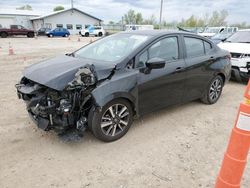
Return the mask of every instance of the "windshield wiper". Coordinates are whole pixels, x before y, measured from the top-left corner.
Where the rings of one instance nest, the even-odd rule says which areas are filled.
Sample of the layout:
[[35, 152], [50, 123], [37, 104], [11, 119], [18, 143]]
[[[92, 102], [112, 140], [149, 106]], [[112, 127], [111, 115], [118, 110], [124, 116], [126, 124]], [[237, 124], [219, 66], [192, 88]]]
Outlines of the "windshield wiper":
[[247, 42], [237, 42], [240, 43], [250, 43], [250, 42], [246, 41]]

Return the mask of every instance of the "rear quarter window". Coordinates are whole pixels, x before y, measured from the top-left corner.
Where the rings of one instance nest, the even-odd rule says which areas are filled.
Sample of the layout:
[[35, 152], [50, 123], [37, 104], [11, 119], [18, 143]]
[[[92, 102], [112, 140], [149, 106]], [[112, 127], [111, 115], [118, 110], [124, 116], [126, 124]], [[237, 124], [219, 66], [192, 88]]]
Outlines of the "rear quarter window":
[[187, 58], [196, 57], [197, 57], [205, 55], [203, 40], [196, 38], [188, 37], [184, 37], [184, 38], [186, 49]]
[[213, 45], [208, 42], [204, 41], [204, 46], [206, 54], [207, 54], [212, 51], [213, 47], [211, 46]]

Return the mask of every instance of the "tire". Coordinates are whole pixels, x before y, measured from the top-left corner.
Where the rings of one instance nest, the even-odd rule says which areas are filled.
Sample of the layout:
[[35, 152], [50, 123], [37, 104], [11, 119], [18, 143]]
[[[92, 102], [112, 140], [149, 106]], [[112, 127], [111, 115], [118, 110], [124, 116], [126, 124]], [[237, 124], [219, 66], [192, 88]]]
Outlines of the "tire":
[[9, 35], [5, 32], [2, 32], [1, 34], [1, 38], [5, 38]]
[[89, 33], [85, 33], [85, 37], [89, 37]]
[[65, 33], [64, 37], [68, 37], [70, 35], [66, 34]]
[[101, 33], [100, 31], [98, 34], [99, 37], [102, 37], [103, 35], [102, 31]]
[[212, 80], [207, 87], [205, 92], [202, 98], [201, 99], [202, 102], [206, 104], [213, 104], [217, 102], [221, 95], [223, 89], [224, 83], [223, 78], [219, 75], [212, 79]]
[[111, 142], [119, 139], [125, 135], [128, 131], [133, 121], [133, 113], [131, 105], [127, 100], [123, 99], [116, 99], [108, 103], [103, 107], [101, 113], [100, 111], [91, 109], [92, 113], [90, 112], [88, 123], [89, 123], [89, 129], [91, 130], [95, 137], [102, 141], [107, 142]]
[[34, 37], [34, 33], [30, 32], [28, 33], [27, 34], [28, 39], [29, 38], [33, 38]]
[[51, 34], [47, 35], [51, 38], [53, 37], [53, 34]]

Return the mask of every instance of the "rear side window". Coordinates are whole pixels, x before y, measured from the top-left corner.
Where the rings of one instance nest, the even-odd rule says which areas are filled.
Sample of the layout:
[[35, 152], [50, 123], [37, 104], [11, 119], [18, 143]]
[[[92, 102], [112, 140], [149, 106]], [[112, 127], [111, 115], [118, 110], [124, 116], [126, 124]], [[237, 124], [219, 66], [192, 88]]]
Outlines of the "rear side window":
[[187, 58], [196, 57], [205, 55], [204, 47], [203, 42], [203, 40], [195, 38], [188, 37], [184, 37], [184, 39], [186, 47]]

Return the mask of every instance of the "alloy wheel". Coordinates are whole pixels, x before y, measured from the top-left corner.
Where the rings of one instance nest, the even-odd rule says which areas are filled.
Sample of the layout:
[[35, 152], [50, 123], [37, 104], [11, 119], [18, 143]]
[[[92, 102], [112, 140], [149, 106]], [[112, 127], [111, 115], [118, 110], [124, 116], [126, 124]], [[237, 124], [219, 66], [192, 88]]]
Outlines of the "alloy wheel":
[[222, 89], [222, 84], [221, 80], [217, 78], [217, 79], [214, 80], [211, 85], [209, 92], [209, 97], [211, 101], [216, 101], [220, 96]]
[[105, 135], [113, 137], [123, 132], [129, 123], [130, 116], [128, 108], [125, 105], [121, 104], [115, 104], [111, 106], [106, 110], [101, 119], [101, 129], [102, 131]]

